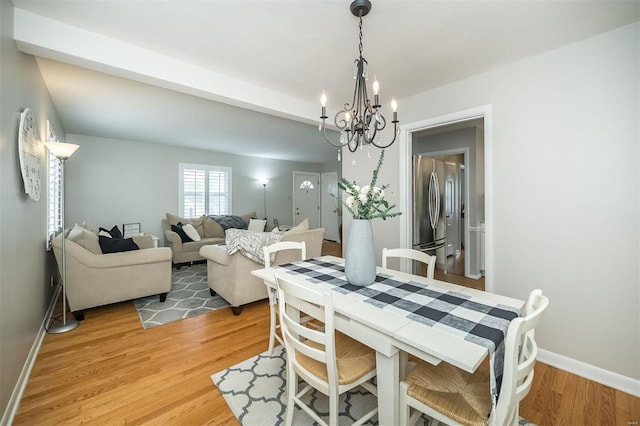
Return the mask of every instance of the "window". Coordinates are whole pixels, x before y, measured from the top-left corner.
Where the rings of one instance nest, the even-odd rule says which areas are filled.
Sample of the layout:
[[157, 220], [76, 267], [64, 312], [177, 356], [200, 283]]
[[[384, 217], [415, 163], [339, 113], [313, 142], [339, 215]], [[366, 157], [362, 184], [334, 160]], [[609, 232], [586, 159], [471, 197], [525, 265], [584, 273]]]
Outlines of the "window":
[[181, 163], [179, 166], [179, 181], [180, 194], [179, 199], [180, 205], [179, 207], [180, 215], [184, 217], [198, 217], [204, 215], [219, 215], [230, 214], [231, 208], [231, 179], [232, 169], [229, 167], [213, 166]]
[[[62, 171], [60, 162], [51, 152], [47, 150], [47, 235], [46, 242], [47, 250], [51, 250], [51, 240], [60, 229], [62, 225], [61, 208], [61, 189]], [[48, 120], [47, 123], [48, 142], [57, 142], [57, 139]]]
[[300, 189], [314, 189], [314, 186], [312, 182], [308, 180], [306, 180], [302, 182], [300, 186]]

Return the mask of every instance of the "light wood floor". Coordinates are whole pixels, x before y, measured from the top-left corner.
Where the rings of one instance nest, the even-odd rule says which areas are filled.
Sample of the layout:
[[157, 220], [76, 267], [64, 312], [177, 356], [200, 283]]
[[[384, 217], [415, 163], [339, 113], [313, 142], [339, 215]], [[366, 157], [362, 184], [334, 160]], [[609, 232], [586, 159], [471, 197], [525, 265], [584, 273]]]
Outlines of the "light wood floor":
[[[14, 422], [15, 425], [73, 425], [85, 423], [94, 425], [145, 424], [199, 425], [204, 424], [237, 424], [236, 420], [210, 379], [210, 375], [266, 350], [268, 330], [268, 305], [265, 300], [246, 306], [241, 315], [236, 317], [227, 308], [147, 330], [143, 329], [132, 301], [88, 310], [85, 319], [77, 329], [61, 335], [46, 334]], [[538, 362], [532, 390], [521, 404], [521, 415], [540, 425], [637, 425], [640, 418], [640, 399]]]

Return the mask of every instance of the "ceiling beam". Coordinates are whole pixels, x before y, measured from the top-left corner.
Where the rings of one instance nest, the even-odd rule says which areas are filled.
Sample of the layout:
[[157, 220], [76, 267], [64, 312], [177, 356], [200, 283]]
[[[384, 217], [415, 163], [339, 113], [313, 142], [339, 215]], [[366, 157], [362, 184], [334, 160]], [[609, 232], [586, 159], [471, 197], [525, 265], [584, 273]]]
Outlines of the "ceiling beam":
[[148, 50], [23, 10], [14, 7], [14, 38], [18, 47], [22, 52], [128, 79], [141, 82], [219, 102], [310, 124], [317, 124], [319, 105], [253, 84]]

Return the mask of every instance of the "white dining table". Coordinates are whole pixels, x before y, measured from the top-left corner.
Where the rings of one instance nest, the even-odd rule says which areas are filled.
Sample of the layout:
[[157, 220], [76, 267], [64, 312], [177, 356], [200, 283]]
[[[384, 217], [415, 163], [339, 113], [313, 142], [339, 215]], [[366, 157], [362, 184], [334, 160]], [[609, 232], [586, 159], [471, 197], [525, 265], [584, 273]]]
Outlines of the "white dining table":
[[[399, 385], [401, 369], [400, 356], [402, 351], [436, 365], [440, 362], [444, 361], [469, 372], [474, 372], [489, 352], [485, 347], [465, 339], [457, 333], [433, 327], [410, 318], [392, 309], [383, 309], [370, 303], [365, 302], [352, 293], [345, 294], [337, 291], [330, 285], [322, 282], [313, 283], [305, 279], [304, 275], [289, 272], [283, 268], [273, 267], [251, 271], [253, 275], [263, 280], [267, 286], [275, 287], [275, 273], [301, 285], [316, 289], [320, 288], [332, 294], [335, 312], [335, 328], [345, 334], [376, 350], [377, 387], [378, 391], [378, 420], [380, 425], [397, 425], [399, 420]], [[452, 291], [490, 302], [512, 307], [521, 310], [524, 305], [524, 301], [389, 269], [378, 268], [377, 273], [389, 275], [393, 278], [430, 286], [445, 291]], [[320, 260], [343, 265], [344, 259], [332, 256], [322, 256]]]

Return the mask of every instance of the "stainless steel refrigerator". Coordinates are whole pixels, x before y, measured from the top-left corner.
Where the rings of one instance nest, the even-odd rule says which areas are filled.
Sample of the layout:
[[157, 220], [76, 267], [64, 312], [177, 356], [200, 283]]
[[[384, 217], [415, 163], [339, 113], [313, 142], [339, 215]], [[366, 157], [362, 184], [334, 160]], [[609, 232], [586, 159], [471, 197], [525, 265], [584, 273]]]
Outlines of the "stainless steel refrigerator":
[[[446, 262], [445, 250], [446, 236], [446, 220], [444, 212], [445, 170], [445, 165], [444, 161], [421, 155], [413, 155], [413, 248], [424, 252], [428, 254], [437, 256], [437, 267], [444, 269]], [[426, 276], [426, 266], [419, 262], [414, 262], [413, 270], [415, 274]]]

